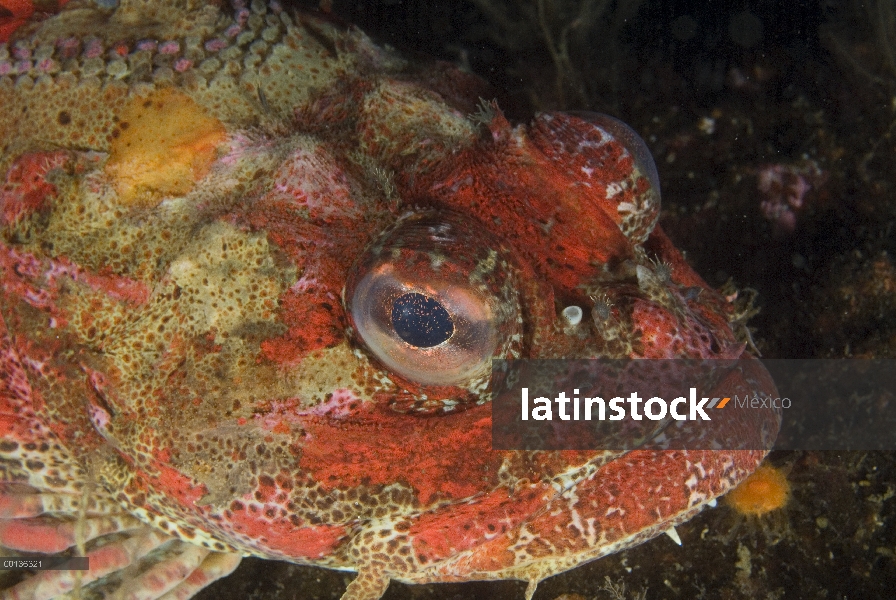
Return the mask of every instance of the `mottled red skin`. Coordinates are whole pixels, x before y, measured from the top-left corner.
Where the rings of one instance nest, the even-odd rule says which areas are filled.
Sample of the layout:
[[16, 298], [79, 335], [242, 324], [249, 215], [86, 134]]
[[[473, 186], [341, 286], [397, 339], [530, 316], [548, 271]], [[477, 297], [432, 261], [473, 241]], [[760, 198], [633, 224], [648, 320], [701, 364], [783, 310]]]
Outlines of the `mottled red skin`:
[[[35, 8], [34, 3], [29, 0], [4, 0], [0, 5], [0, 14], [5, 15], [0, 17], [0, 43], [8, 41], [13, 33], [22, 26], [26, 24], [30, 18], [35, 14]], [[57, 0], [56, 7], [61, 9], [70, 0]]]
[[[727, 321], [733, 309], [696, 274], [655, 223], [659, 207], [627, 149], [582, 118], [559, 114], [538, 116], [529, 126], [512, 126], [496, 108], [473, 127], [464, 119], [480, 84], [445, 66], [442, 75], [387, 71], [387, 59], [356, 33], [331, 34], [339, 51], [364, 57], [356, 71], [338, 72], [338, 81], [295, 109], [297, 131], [314, 139], [275, 149], [282, 127], [253, 137], [236, 125], [229, 127], [231, 152], [221, 151], [211, 175], [196, 185], [226, 181], [220, 174], [243, 159], [258, 167], [238, 194], [219, 190], [195, 200], [195, 227], [178, 235], [206, 240], [212, 255], [177, 238], [178, 254], [115, 255], [126, 267], [87, 266], [53, 247], [9, 237], [0, 247], [0, 381], [0, 426], [5, 452], [52, 456], [54, 443], [65, 449], [69, 471], [47, 473], [47, 464], [16, 466], [2, 483], [43, 476], [53, 492], [74, 494], [88, 467], [95, 469], [102, 492], [157, 529], [222, 551], [359, 570], [359, 581], [345, 598], [376, 599], [390, 578], [414, 582], [504, 578], [537, 580], [645, 539], [686, 519], [753, 469], [765, 452], [631, 452], [623, 456], [597, 451], [523, 453], [491, 450], [491, 407], [464, 386], [427, 386], [390, 373], [352, 329], [343, 291], [359, 258], [406, 212], [450, 214], [490, 233], [489, 240], [432, 249], [480, 265], [485, 251], [497, 250], [518, 284], [521, 336], [508, 353], [524, 357], [735, 358], [744, 353]], [[66, 194], [106, 191], [102, 166], [71, 167], [88, 163], [83, 150], [43, 150], [12, 157], [1, 198], [3, 224], [11, 229], [28, 220], [41, 236], [42, 217], [52, 218]], [[0, 524], [0, 544], [54, 552], [72, 543], [70, 531], [39, 529], [29, 521]], [[266, 278], [276, 279], [278, 293], [228, 329], [227, 297], [258, 283], [261, 297]], [[565, 327], [558, 314], [569, 303], [596, 310], [606, 296], [607, 323], [587, 318], [578, 335]], [[114, 218], [151, 225], [166, 214], [162, 207], [121, 208]], [[265, 241], [267, 255], [245, 265], [228, 239]], [[208, 304], [209, 324], [195, 325], [190, 307], [205, 289], [222, 291]], [[459, 408], [407, 414], [424, 395], [429, 400], [457, 399]], [[755, 392], [775, 390], [759, 366], [739, 382]], [[289, 377], [304, 368], [331, 386], [310, 391]], [[412, 119], [422, 114], [422, 125], [441, 119], [448, 124], [422, 135]], [[627, 223], [621, 204], [636, 206], [639, 219]], [[620, 329], [621, 346], [606, 343], [610, 326]], [[669, 279], [652, 274], [659, 263], [668, 265]], [[192, 272], [204, 269], [205, 283], [193, 284]], [[315, 21], [308, 38], [325, 36]], [[434, 268], [424, 263], [417, 267], [423, 278]], [[57, 188], [50, 172], [69, 183]], [[744, 423], [750, 433], [766, 423]], [[368, 164], [352, 153], [363, 147]], [[572, 487], [558, 489], [567, 473]]]
[[29, 154], [20, 157], [12, 166], [7, 174], [6, 182], [0, 193], [0, 219], [5, 224], [13, 224], [45, 207], [47, 201], [55, 196], [55, 188], [44, 180], [46, 173], [65, 164], [68, 160], [68, 153], [63, 151], [52, 153]]
[[[489, 124], [492, 141], [464, 152], [453, 163], [436, 168], [430, 178], [408, 173], [409, 194], [422, 203], [430, 203], [464, 213], [476, 214], [481, 221], [487, 223], [497, 218], [505, 224], [505, 241], [514, 245], [516, 250], [525, 256], [525, 263], [540, 272], [552, 274], [552, 282], [567, 293], [596, 274], [598, 264], [616, 262], [631, 255], [631, 247], [604, 206], [588, 201], [586, 188], [574, 188], [566, 172], [566, 161], [573, 157], [573, 164], [579, 160], [611, 161], [603, 154], [587, 157], [558, 156], [540, 136], [542, 124], [535, 124], [528, 138], [514, 139], [511, 125], [499, 114]], [[609, 181], [616, 178], [612, 166], [605, 175]], [[549, 235], [539, 224], [553, 222]]]
[[26, 22], [27, 18], [34, 12], [33, 4], [28, 0], [6, 0], [0, 7], [9, 13], [9, 16], [0, 17], [0, 42], [6, 42], [13, 32]]

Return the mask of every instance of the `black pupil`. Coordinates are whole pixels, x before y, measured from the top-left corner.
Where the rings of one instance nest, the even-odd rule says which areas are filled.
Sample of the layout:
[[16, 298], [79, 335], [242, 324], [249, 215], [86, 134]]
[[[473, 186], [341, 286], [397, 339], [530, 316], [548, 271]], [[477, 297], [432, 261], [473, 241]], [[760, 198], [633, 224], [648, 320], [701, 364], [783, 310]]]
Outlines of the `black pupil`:
[[448, 340], [454, 332], [454, 326], [450, 316], [443, 306], [434, 299], [419, 293], [408, 293], [399, 297], [394, 301], [392, 311], [392, 321], [395, 332], [406, 342], [414, 346], [426, 348], [436, 346]]

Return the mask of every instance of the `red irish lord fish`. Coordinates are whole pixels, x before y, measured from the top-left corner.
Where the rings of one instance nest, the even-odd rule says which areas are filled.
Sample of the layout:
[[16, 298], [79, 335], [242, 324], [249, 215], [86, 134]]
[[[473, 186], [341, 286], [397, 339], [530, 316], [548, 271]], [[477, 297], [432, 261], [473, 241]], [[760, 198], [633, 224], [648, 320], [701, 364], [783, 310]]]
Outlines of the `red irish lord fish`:
[[[413, 583], [499, 579], [528, 580], [530, 597], [540, 579], [644, 541], [688, 519], [755, 470], [764, 451], [496, 451], [491, 448], [490, 378], [492, 358], [736, 358], [747, 354], [731, 328], [735, 308], [695, 274], [656, 224], [660, 206], [656, 170], [644, 143], [625, 125], [604, 115], [549, 113], [519, 125], [509, 123], [478, 79], [445, 63], [416, 64], [374, 44], [359, 30], [264, 3], [124, 0], [116, 2], [69, 2], [59, 14], [29, 21], [26, 2], [5, 9], [0, 63], [0, 541], [4, 553], [87, 555], [89, 571], [36, 571], [1, 593], [2, 598], [50, 598], [74, 590], [84, 598], [108, 596], [186, 598], [251, 556], [358, 572], [343, 600], [376, 600], [393, 580]], [[758, 365], [742, 382], [756, 393], [775, 389]]]

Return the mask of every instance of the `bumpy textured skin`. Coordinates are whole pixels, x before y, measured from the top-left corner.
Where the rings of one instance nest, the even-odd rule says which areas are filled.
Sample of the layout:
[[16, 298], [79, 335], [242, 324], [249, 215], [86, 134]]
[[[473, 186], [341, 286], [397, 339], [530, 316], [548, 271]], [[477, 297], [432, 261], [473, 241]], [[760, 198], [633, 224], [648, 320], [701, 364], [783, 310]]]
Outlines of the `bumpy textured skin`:
[[[0, 51], [0, 173], [5, 173], [0, 199], [0, 371], [0, 545], [19, 551], [86, 553], [93, 558], [88, 574], [43, 572], [4, 592], [6, 598], [50, 597], [78, 586], [83, 597], [123, 593], [186, 598], [249, 555], [359, 571], [344, 599], [375, 600], [393, 579], [410, 582], [516, 578], [532, 583], [605, 554], [642, 542], [685, 520], [748, 475], [763, 458], [764, 452], [499, 452], [490, 450], [490, 414], [483, 383], [428, 389], [384, 370], [352, 330], [342, 295], [353, 265], [382, 233], [409, 213], [430, 210], [474, 223], [492, 237], [462, 244], [434, 241], [433, 255], [464, 257], [472, 280], [513, 282], [517, 328], [502, 357], [738, 357], [744, 353], [727, 322], [733, 309], [689, 268], [656, 224], [658, 199], [624, 147], [584, 119], [560, 114], [540, 115], [529, 125], [511, 126], [493, 105], [470, 117], [484, 88], [478, 80], [445, 64], [413, 65], [374, 45], [359, 30], [253, 3], [228, 8], [197, 1], [123, 0], [116, 11], [73, 1], [61, 14], [19, 29]], [[594, 313], [574, 328], [557, 316], [570, 303]], [[753, 393], [775, 389], [763, 369], [742, 375]]]

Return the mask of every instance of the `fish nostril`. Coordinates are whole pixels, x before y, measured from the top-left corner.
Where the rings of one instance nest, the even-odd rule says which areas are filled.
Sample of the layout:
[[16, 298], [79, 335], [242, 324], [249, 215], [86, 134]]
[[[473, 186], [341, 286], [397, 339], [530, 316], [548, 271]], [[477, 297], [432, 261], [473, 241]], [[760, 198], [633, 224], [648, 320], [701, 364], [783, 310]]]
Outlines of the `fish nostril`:
[[428, 348], [440, 345], [450, 339], [454, 332], [454, 325], [450, 315], [441, 303], [430, 297], [417, 293], [407, 293], [394, 300], [391, 314], [393, 327], [400, 338], [409, 344], [417, 347]]
[[566, 323], [570, 326], [573, 327], [577, 325], [581, 322], [583, 315], [582, 309], [578, 306], [572, 305], [564, 308], [561, 314]]

